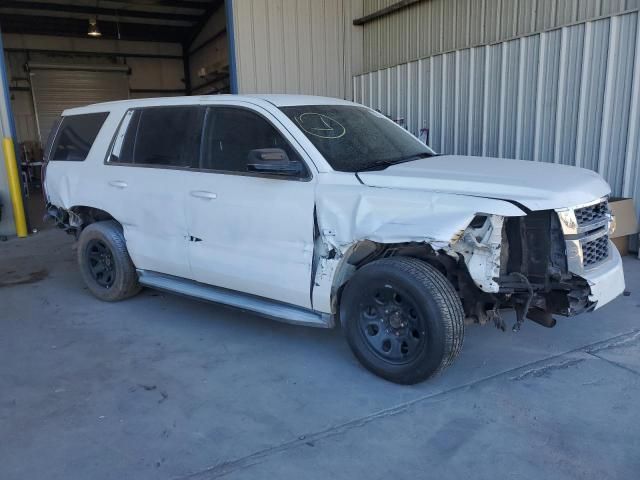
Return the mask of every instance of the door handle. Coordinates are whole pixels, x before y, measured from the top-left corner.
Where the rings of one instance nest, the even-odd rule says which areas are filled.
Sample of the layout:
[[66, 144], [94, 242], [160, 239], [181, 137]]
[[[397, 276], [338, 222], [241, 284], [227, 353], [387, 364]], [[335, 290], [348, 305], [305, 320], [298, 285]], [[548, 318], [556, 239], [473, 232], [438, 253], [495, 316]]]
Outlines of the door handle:
[[191, 196], [204, 199], [207, 200], [212, 200], [217, 198], [217, 194], [212, 192], [206, 191], [191, 191], [190, 194]]
[[127, 187], [129, 185], [125, 182], [123, 181], [119, 181], [113, 180], [115, 181], [110, 181], [108, 182], [110, 186], [122, 189]]

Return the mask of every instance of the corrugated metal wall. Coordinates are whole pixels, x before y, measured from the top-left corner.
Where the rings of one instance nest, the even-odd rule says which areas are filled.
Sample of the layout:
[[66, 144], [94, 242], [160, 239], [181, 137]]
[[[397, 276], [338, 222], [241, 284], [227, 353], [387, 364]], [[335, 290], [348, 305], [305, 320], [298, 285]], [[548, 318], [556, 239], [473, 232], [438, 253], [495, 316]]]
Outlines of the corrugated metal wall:
[[403, 64], [354, 77], [354, 96], [356, 101], [380, 110], [394, 118], [405, 118], [409, 130], [416, 135], [422, 127], [430, 127], [430, 143], [438, 152], [468, 155], [497, 156], [577, 165], [600, 172], [610, 184], [615, 195], [633, 196], [640, 210], [640, 31], [638, 11], [634, 11], [490, 45], [463, 49]]
[[299, 93], [323, 95], [351, 99], [351, 80], [353, 73], [361, 72], [362, 48], [362, 27], [354, 27], [351, 21], [362, 14], [362, 0], [235, 0], [233, 4], [236, 63], [239, 93]]
[[[424, 0], [416, 4], [370, 22], [364, 25], [364, 71], [370, 71], [449, 51], [507, 40], [516, 37], [613, 14], [617, 14], [639, 7], [639, 0]], [[399, 0], [364, 0], [364, 16], [397, 2]]]

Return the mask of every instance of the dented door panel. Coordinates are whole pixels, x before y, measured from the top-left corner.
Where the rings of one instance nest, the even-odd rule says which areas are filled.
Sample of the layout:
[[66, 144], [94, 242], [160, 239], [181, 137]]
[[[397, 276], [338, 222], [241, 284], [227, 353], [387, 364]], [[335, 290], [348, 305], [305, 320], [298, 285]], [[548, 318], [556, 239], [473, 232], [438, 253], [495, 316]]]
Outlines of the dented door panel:
[[[185, 184], [191, 172], [158, 168], [147, 168], [132, 166], [105, 165], [103, 176], [96, 188], [103, 190], [105, 195], [111, 199], [109, 209], [112, 216], [122, 224], [129, 254], [137, 268], [188, 278], [192, 278], [187, 253], [187, 232], [185, 212]], [[117, 182], [124, 182], [126, 187], [117, 186]]]
[[204, 283], [274, 299], [286, 303], [311, 308], [310, 289], [313, 240], [314, 182], [293, 181], [209, 172], [193, 175], [189, 183], [190, 190], [216, 193], [215, 199], [208, 200], [192, 196], [187, 197], [187, 222], [190, 235], [200, 240], [189, 242], [189, 256], [194, 279]]

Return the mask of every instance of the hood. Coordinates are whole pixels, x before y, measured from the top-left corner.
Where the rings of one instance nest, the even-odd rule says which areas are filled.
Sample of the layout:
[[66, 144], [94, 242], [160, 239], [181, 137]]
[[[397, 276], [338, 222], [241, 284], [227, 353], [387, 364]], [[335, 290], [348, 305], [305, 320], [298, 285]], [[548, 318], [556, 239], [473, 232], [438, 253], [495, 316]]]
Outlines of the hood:
[[356, 174], [366, 186], [390, 188], [413, 189], [516, 201], [531, 210], [540, 210], [569, 207], [589, 202], [610, 193], [610, 188], [600, 175], [590, 170], [558, 164], [496, 158], [443, 155], [395, 165], [381, 171], [363, 172]]

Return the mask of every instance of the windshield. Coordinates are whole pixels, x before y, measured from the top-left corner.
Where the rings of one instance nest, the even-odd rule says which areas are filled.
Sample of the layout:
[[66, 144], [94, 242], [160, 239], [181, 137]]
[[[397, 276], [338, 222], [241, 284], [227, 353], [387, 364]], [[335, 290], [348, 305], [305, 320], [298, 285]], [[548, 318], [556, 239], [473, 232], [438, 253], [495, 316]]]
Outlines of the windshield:
[[431, 149], [405, 130], [381, 114], [363, 107], [348, 105], [312, 105], [281, 107], [281, 109], [304, 133], [325, 158], [334, 170], [346, 172], [357, 172], [367, 170], [380, 170], [394, 164], [436, 155]]

